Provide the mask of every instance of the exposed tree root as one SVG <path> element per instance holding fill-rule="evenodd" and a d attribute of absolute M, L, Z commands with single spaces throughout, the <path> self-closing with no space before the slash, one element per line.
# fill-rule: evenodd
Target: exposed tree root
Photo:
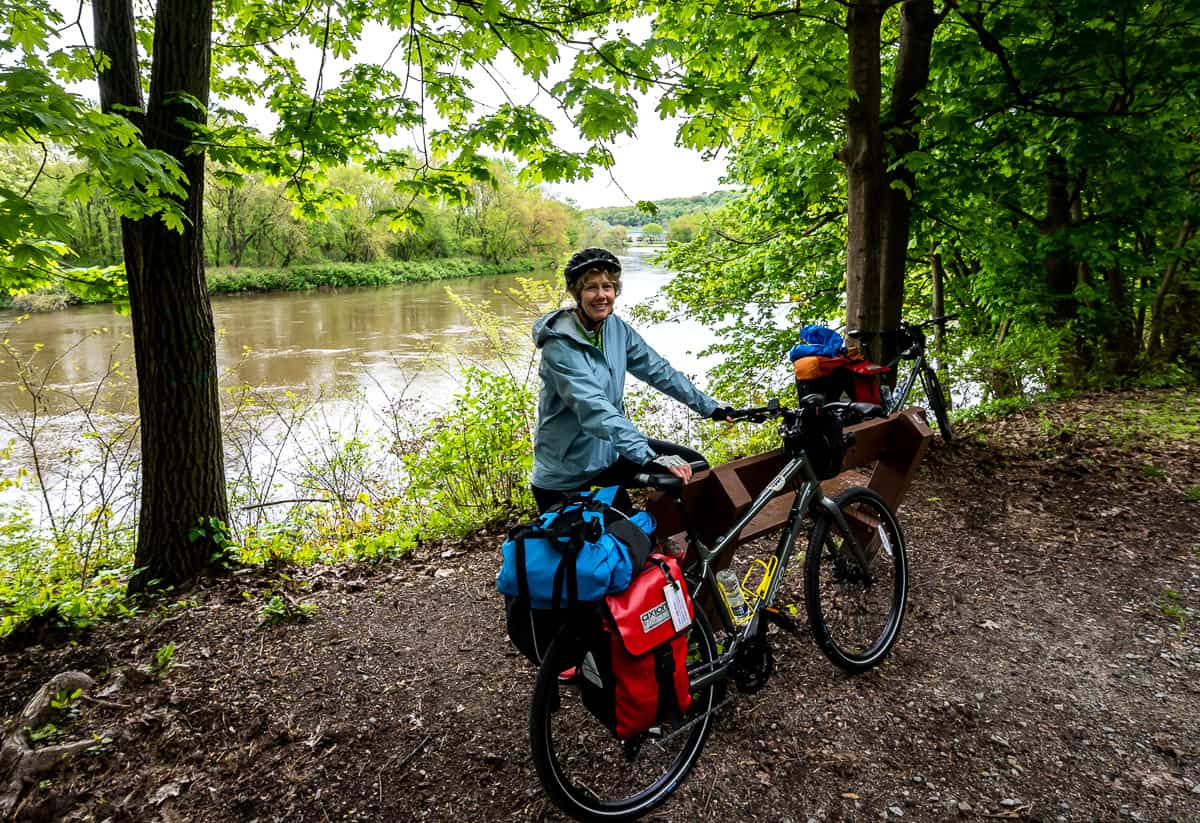
<path fill-rule="evenodd" d="M 82 740 L 36 748 L 30 745 L 26 733 L 28 729 L 35 729 L 43 725 L 53 709 L 51 704 L 57 694 L 79 690 L 86 692 L 95 686 L 94 680 L 82 671 L 67 671 L 54 676 L 38 690 L 26 705 L 0 741 L 0 819 L 6 819 L 13 813 L 27 785 L 35 781 L 38 775 L 50 770 L 63 758 L 95 746 L 96 742 L 92 739 Z"/>

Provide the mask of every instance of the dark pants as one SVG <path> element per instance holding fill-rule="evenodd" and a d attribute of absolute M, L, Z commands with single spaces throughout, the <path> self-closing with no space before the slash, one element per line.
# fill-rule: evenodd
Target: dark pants
<path fill-rule="evenodd" d="M 602 488 L 615 485 L 620 487 L 614 499 L 613 507 L 627 514 L 633 514 L 633 505 L 626 488 L 631 483 L 635 474 L 647 471 L 647 467 L 619 456 L 617 461 L 604 470 L 590 478 L 575 489 L 563 490 L 546 489 L 535 485 L 531 486 L 539 513 L 544 512 L 549 508 L 572 494 L 598 487 Z M 703 456 L 689 447 L 654 439 L 648 439 L 650 447 L 657 455 L 674 454 L 692 462 L 704 460 Z"/>

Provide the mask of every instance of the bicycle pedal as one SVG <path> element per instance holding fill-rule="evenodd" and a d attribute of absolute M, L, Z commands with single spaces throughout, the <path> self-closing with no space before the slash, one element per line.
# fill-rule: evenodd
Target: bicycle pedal
<path fill-rule="evenodd" d="M 790 617 L 774 607 L 769 607 L 762 610 L 766 620 L 787 632 L 799 636 L 801 633 L 798 624 Z"/>

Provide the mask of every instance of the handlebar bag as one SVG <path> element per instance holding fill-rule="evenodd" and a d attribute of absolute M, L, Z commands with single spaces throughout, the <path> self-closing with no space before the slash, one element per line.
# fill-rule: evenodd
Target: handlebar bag
<path fill-rule="evenodd" d="M 678 722 L 692 701 L 687 671 L 688 629 L 694 617 L 694 607 L 676 558 L 652 553 L 646 565 L 626 591 L 605 597 L 603 630 L 576 675 L 584 703 L 619 739 L 628 740 L 663 722 Z M 668 599 L 668 589 L 673 590 L 674 609 Z"/>
<path fill-rule="evenodd" d="M 584 604 L 597 602 L 608 594 L 626 589 L 632 578 L 632 569 L 641 566 L 650 550 L 655 521 L 650 513 L 638 512 L 631 517 L 610 506 L 618 487 L 573 495 L 547 510 L 535 520 L 512 528 L 502 547 L 502 561 L 497 577 L 497 588 L 506 598 L 506 623 L 510 639 L 531 661 L 539 664 L 559 626 Z"/>

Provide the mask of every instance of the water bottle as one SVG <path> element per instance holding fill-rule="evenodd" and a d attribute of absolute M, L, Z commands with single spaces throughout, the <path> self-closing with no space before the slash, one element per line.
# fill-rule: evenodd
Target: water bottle
<path fill-rule="evenodd" d="M 724 597 L 730 608 L 735 623 L 741 624 L 750 618 L 750 609 L 744 598 L 739 581 L 735 573 L 729 568 L 716 573 L 716 578 Z"/>

